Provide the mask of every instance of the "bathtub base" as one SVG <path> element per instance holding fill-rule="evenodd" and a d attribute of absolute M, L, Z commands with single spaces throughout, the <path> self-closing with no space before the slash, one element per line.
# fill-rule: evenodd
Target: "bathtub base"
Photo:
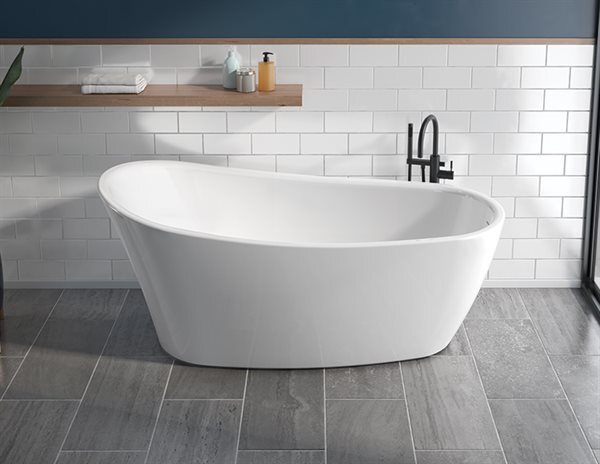
<path fill-rule="evenodd" d="M 298 360 L 280 365 L 276 364 L 257 362 L 253 364 L 239 363 L 224 364 L 211 362 L 210 358 L 205 359 L 201 357 L 191 357 L 186 359 L 179 357 L 174 353 L 170 352 L 162 343 L 160 343 L 163 350 L 172 357 L 177 360 L 185 363 L 201 367 L 244 369 L 278 370 L 295 369 L 319 369 L 342 368 L 356 367 L 391 363 L 421 359 L 436 355 L 448 347 L 450 343 L 447 344 L 440 349 L 430 352 L 424 352 L 417 356 L 397 358 L 391 357 L 376 357 L 369 361 L 364 360 L 358 363 L 352 363 L 349 361 L 341 360 L 337 363 L 331 363 L 325 364 L 316 362 L 312 365 L 310 359 L 303 363 Z"/>
<path fill-rule="evenodd" d="M 318 368 L 376 364 L 425 357 L 439 352 L 449 344 L 472 305 L 485 275 L 491 254 L 485 239 L 456 242 L 450 246 L 442 242 L 373 249 L 367 248 L 306 250 L 294 247 L 258 247 L 194 237 L 181 237 L 131 222 L 113 214 L 121 232 L 146 299 L 161 345 L 173 357 L 192 364 L 241 368 Z"/>
<path fill-rule="evenodd" d="M 209 367 L 233 368 L 270 369 L 303 369 L 348 367 L 389 363 L 424 358 L 440 353 L 450 344 L 454 335 L 448 340 L 428 347 L 415 347 L 405 351 L 382 348 L 376 339 L 368 346 L 362 345 L 353 349 L 347 348 L 344 353 L 333 354 L 317 353 L 313 349 L 314 345 L 310 342 L 303 346 L 296 346 L 294 353 L 289 353 L 285 356 L 280 356 L 282 347 L 273 345 L 268 346 L 263 345 L 261 352 L 240 356 L 241 350 L 232 349 L 231 353 L 223 346 L 218 351 L 206 350 L 202 352 L 181 351 L 169 340 L 163 340 L 159 335 L 159 341 L 164 351 L 177 360 L 190 364 Z"/>
<path fill-rule="evenodd" d="M 404 345 L 395 349 L 381 345 L 377 338 L 357 346 L 351 340 L 359 337 L 364 338 L 358 329 L 354 337 L 350 337 L 342 344 L 347 348 L 327 353 L 316 350 L 314 340 L 306 340 L 305 344 L 296 344 L 293 350 L 288 346 L 277 343 L 263 343 L 259 349 L 248 346 L 240 347 L 233 343 L 227 343 L 227 346 L 217 346 L 197 351 L 180 349 L 177 342 L 166 337 L 158 336 L 160 344 L 163 350 L 175 359 L 190 364 L 208 367 L 232 368 L 271 369 L 301 369 L 336 368 L 391 363 L 429 357 L 443 351 L 451 342 L 458 329 L 446 340 L 427 346 L 416 344 L 408 350 Z M 232 340 L 231 334 L 224 333 L 219 336 L 225 340 Z M 278 341 L 292 334 L 279 334 Z M 220 337 L 215 333 L 214 337 Z"/>
<path fill-rule="evenodd" d="M 452 340 L 473 303 L 493 256 L 503 221 L 501 206 L 477 193 L 438 185 L 421 185 L 398 182 L 312 178 L 248 172 L 183 163 L 150 161 L 120 165 L 101 176 L 100 191 L 110 216 L 119 231 L 146 300 L 161 345 L 173 357 L 192 364 L 241 368 L 315 368 L 366 365 L 422 358 L 443 350 Z"/>
<path fill-rule="evenodd" d="M 170 266 L 168 247 L 155 248 L 154 254 L 163 265 L 152 264 L 148 273 L 142 257 L 133 260 L 161 345 L 173 357 L 191 364 L 222 367 L 274 369 L 336 367 L 375 364 L 426 357 L 443 350 L 452 340 L 477 295 L 486 268 L 474 269 L 480 278 L 463 280 L 466 270 L 457 269 L 439 280 L 439 285 L 432 288 L 426 279 L 410 281 L 410 285 L 402 285 L 402 262 L 417 260 L 406 247 L 395 253 L 389 250 L 380 255 L 358 251 L 351 253 L 327 250 L 314 263 L 310 257 L 288 256 L 302 252 L 294 249 L 277 250 L 274 260 L 284 259 L 281 263 L 266 262 L 264 251 L 241 249 L 213 242 L 206 246 L 186 249 L 187 265 L 184 264 L 184 251 L 175 253 L 180 258 Z M 422 276 L 425 268 L 436 269 L 421 255 L 422 269 L 415 265 L 416 276 Z M 325 263 L 331 263 L 326 275 L 338 277 L 325 279 L 313 269 L 324 269 Z M 365 267 L 350 266 L 351 262 L 361 262 Z M 235 259 L 236 267 L 218 264 L 230 263 Z M 155 274 L 158 268 L 162 269 L 159 279 Z M 470 244 L 473 253 L 477 253 L 477 247 Z M 295 266 L 286 266 L 286 262 L 295 262 Z M 181 266 L 183 272 L 175 272 Z"/>
<path fill-rule="evenodd" d="M 258 247 L 194 237 L 181 237 L 128 221 L 113 212 L 112 216 L 119 227 L 148 305 L 161 345 L 173 357 L 192 364 L 241 368 L 322 368 L 374 364 L 420 358 L 437 353 L 449 344 L 469 310 L 478 292 L 493 251 L 487 242 L 497 237 L 458 241 L 450 246 L 444 242 L 382 248 L 327 248 L 309 251 L 294 247 Z"/>

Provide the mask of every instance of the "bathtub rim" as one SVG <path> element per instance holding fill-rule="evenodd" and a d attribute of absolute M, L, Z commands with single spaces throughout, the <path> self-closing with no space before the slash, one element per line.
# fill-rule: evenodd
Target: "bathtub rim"
<path fill-rule="evenodd" d="M 274 247 L 336 249 L 382 248 L 386 247 L 433 243 L 443 243 L 476 238 L 502 226 L 505 219 L 504 209 L 495 199 L 474 190 L 453 185 L 411 182 L 389 179 L 380 179 L 345 177 L 333 177 L 285 173 L 225 167 L 175 160 L 140 160 L 127 162 L 111 167 L 102 173 L 97 183 L 97 190 L 104 204 L 117 214 L 130 219 L 147 227 L 176 235 L 214 240 L 224 242 Z M 275 177 L 302 182 L 312 182 L 359 185 L 386 185 L 411 189 L 431 189 L 450 194 L 463 194 L 487 205 L 493 213 L 493 220 L 482 228 L 463 234 L 424 238 L 362 242 L 291 242 L 251 239 L 208 233 L 195 230 L 184 229 L 151 220 L 134 212 L 120 204 L 106 191 L 110 175 L 117 170 L 145 164 L 168 165 L 187 165 L 201 171 L 222 173 L 257 178 L 271 178 Z"/>

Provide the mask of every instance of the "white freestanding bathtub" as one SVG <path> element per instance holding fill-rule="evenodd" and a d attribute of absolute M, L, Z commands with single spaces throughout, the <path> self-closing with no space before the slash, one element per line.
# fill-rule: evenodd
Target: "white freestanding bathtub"
<path fill-rule="evenodd" d="M 121 164 L 104 173 L 99 182 L 99 192 L 120 232 L 146 300 L 163 349 L 178 359 L 199 365 L 264 368 L 303 368 L 368 364 L 424 357 L 440 351 L 450 342 L 473 303 L 494 254 L 505 215 L 499 203 L 481 194 L 451 186 L 383 180 L 316 177 L 249 171 L 172 161 L 144 161 Z"/>

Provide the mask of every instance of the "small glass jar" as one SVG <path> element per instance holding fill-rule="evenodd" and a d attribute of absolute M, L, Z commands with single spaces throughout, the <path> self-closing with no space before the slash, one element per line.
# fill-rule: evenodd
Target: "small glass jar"
<path fill-rule="evenodd" d="M 245 93 L 251 93 L 256 91 L 256 75 L 255 71 L 250 68 L 242 68 L 236 72 L 236 87 L 238 92 Z"/>

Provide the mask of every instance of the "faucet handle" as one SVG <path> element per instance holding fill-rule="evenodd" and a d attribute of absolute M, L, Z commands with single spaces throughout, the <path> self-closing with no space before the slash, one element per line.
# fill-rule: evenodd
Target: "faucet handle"
<path fill-rule="evenodd" d="M 450 169 L 448 170 L 439 170 L 437 174 L 438 178 L 439 179 L 454 180 L 453 161 L 450 161 Z"/>
<path fill-rule="evenodd" d="M 450 169 L 442 172 L 442 178 L 449 180 L 453 180 L 454 178 L 453 161 L 450 161 Z"/>

